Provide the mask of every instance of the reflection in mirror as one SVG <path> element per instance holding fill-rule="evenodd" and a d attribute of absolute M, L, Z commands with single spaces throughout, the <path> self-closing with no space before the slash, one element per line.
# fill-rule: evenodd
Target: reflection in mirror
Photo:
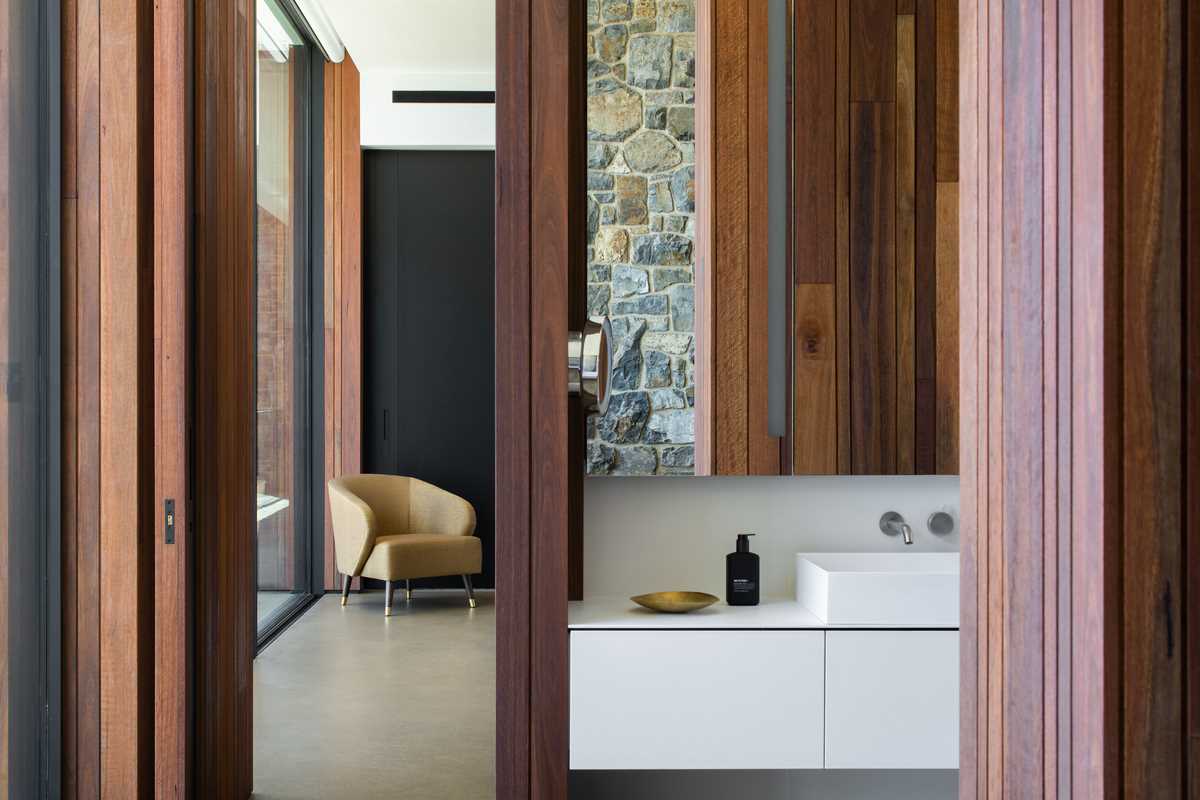
<path fill-rule="evenodd" d="M 956 40 L 953 25 L 942 32 L 927 15 L 897 14 L 895 4 L 773 0 L 762 2 L 699 0 L 601 0 L 587 4 L 587 303 L 589 315 L 610 317 L 614 338 L 611 407 L 588 420 L 586 472 L 593 475 L 953 474 L 957 473 L 957 287 Z"/>
<path fill-rule="evenodd" d="M 587 135 L 588 314 L 610 317 L 614 341 L 611 375 L 612 398 L 606 414 L 592 414 L 588 424 L 587 470 L 589 474 L 691 474 L 694 470 L 695 270 L 695 208 L 696 14 L 692 2 L 589 2 L 588 6 Z"/>

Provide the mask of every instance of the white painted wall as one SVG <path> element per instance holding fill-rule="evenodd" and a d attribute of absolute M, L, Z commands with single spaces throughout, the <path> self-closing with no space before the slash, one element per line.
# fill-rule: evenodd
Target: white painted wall
<path fill-rule="evenodd" d="M 887 509 L 899 511 L 914 529 L 913 551 L 958 551 L 959 538 L 957 530 L 959 481 L 957 477 L 792 477 L 628 478 L 598 477 L 585 479 L 585 596 L 634 594 L 663 590 L 698 590 L 724 596 L 726 554 L 734 550 L 736 533 L 752 532 L 751 549 L 759 554 L 763 596 L 794 596 L 796 551 L 832 552 L 895 551 L 907 549 L 899 537 L 888 537 L 879 531 L 878 519 Z M 956 532 L 940 538 L 927 531 L 924 520 L 936 510 L 950 510 L 956 518 Z"/>
<path fill-rule="evenodd" d="M 495 106 L 488 104 L 397 104 L 392 102 L 392 91 L 397 90 L 439 90 L 443 91 L 494 90 L 494 72 L 472 73 L 413 73 L 390 68 L 364 68 L 360 74 L 360 101 L 361 145 L 366 148 L 397 149 L 493 149 L 495 145 Z"/>

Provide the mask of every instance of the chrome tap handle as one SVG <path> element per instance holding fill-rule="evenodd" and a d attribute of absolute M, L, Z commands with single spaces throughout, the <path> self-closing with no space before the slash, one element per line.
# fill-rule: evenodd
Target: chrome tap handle
<path fill-rule="evenodd" d="M 913 541 L 911 527 L 905 522 L 903 517 L 898 512 L 892 511 L 887 511 L 880 519 L 879 526 L 882 532 L 889 536 L 902 535 L 905 545 L 912 545 Z"/>

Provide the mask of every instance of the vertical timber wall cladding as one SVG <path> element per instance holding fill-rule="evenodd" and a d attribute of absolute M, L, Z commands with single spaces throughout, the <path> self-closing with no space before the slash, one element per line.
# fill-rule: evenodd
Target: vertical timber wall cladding
<path fill-rule="evenodd" d="M 63 794 L 67 797 L 147 797 L 152 790 L 154 741 L 153 651 L 154 633 L 153 397 L 152 118 L 152 3 L 142 0 L 102 3 L 65 0 L 62 5 L 62 35 L 63 481 Z"/>
<path fill-rule="evenodd" d="M 1195 14 L 1183 0 L 1152 0 L 1138 4 L 983 1 L 963 4 L 961 193 L 962 446 L 962 797 L 1180 798 L 1195 795 L 1196 677 L 1199 658 L 1196 520 L 1185 515 L 1186 463 L 1195 464 L 1197 443 L 1185 438 L 1185 397 L 1194 405 L 1195 374 L 1185 371 L 1185 353 L 1195 358 L 1197 321 L 1184 289 L 1194 290 L 1195 238 L 1195 164 L 1182 151 L 1198 134 L 1184 126 L 1184 97 L 1195 97 L 1195 71 L 1185 96 L 1183 58 L 1198 42 L 1184 42 L 1184 19 Z M 1181 181 L 1192 170 L 1188 203 Z"/>
<path fill-rule="evenodd" d="M 794 153 L 793 240 L 795 291 L 793 311 L 794 394 L 792 471 L 796 474 L 958 474 L 958 160 L 958 0 L 910 0 L 898 3 L 875 0 L 797 0 L 794 13 Z"/>
<path fill-rule="evenodd" d="M 252 784 L 252 664 L 255 640 L 254 548 L 255 338 L 255 115 L 254 111 L 255 6 L 252 0 L 196 0 L 194 11 L 194 201 L 195 205 L 194 292 L 194 363 L 196 376 L 194 402 L 194 482 L 193 527 L 196 541 L 194 607 L 195 643 L 194 797 L 248 798 Z"/>
<path fill-rule="evenodd" d="M 362 157 L 360 139 L 359 71 L 348 53 L 341 63 L 326 63 L 324 75 L 324 315 L 325 481 L 340 475 L 361 472 L 362 300 Z M 338 588 L 327 492 L 323 491 L 325 511 L 325 589 Z"/>

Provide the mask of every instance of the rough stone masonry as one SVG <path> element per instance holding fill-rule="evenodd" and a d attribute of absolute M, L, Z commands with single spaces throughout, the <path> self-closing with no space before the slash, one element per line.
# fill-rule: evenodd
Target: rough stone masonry
<path fill-rule="evenodd" d="M 587 125 L 588 314 L 610 316 L 614 335 L 613 398 L 605 416 L 594 415 L 588 420 L 587 473 L 594 475 L 692 474 L 694 470 L 694 163 L 695 0 L 588 0 Z"/>

